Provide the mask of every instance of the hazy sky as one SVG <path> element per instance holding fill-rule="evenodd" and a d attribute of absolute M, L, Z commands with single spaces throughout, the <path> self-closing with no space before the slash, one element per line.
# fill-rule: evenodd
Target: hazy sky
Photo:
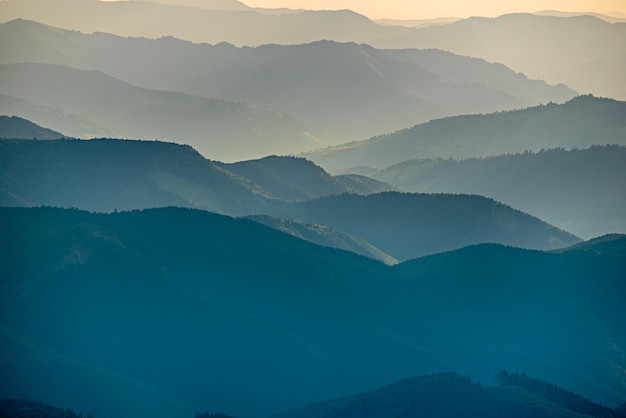
<path fill-rule="evenodd" d="M 516 12 L 533 12 L 545 10 L 556 10 L 572 12 L 592 12 L 603 13 L 626 17 L 626 0 L 471 0 L 447 0 L 427 1 L 405 0 L 279 0 L 242 0 L 247 6 L 274 8 L 281 7 L 311 9 L 325 9 L 329 10 L 346 9 L 351 9 L 374 19 L 386 18 L 407 19 L 415 19 L 441 17 L 497 16 L 502 14 Z"/>

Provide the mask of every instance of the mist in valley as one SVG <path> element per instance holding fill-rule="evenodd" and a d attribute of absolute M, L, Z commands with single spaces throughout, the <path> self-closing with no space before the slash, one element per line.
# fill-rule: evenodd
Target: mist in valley
<path fill-rule="evenodd" d="M 626 311 L 626 79 L 626 9 L 607 0 L 575 6 L 556 1 L 518 8 L 449 2 L 417 9 L 409 2 L 394 4 L 213 0 L 1 0 L 0 17 L 0 417 L 312 418 L 317 417 L 626 417 Z"/>

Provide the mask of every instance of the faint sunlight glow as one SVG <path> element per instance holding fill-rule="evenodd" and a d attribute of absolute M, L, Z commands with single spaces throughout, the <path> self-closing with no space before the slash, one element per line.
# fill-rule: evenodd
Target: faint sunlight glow
<path fill-rule="evenodd" d="M 242 0 L 245 4 L 251 7 L 278 8 L 278 7 L 327 10 L 350 9 L 374 19 L 390 18 L 397 19 L 422 19 L 440 17 L 459 17 L 482 16 L 493 17 L 508 13 L 533 12 L 548 10 L 557 10 L 567 12 L 591 12 L 608 14 L 618 17 L 626 17 L 626 1 L 622 0 L 478 0 L 471 1 L 463 0 L 444 0 L 424 2 L 417 2 L 413 0 L 397 0 L 373 1 L 351 0 Z"/>

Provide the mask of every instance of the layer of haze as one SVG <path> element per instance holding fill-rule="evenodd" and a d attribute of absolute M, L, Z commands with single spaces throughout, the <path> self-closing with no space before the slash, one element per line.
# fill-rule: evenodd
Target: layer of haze
<path fill-rule="evenodd" d="M 546 10 L 556 10 L 570 12 L 587 12 L 602 13 L 620 17 L 626 17 L 626 3 L 622 0 L 529 0 L 522 2 L 515 0 L 478 0 L 470 2 L 463 0 L 449 0 L 434 2 L 417 2 L 409 0 L 388 0 L 384 2 L 355 0 L 246 0 L 242 2 L 251 7 L 308 9 L 317 10 L 330 10 L 349 9 L 365 15 L 372 19 L 392 18 L 397 19 L 423 19 L 450 16 L 463 18 L 473 16 L 495 17 L 503 14 L 521 12 L 532 12 Z"/>

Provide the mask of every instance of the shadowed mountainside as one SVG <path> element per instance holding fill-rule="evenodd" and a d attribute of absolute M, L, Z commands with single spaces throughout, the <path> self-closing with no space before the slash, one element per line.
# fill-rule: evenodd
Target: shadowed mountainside
<path fill-rule="evenodd" d="M 247 209 L 265 206 L 270 196 L 248 180 L 222 169 L 217 163 L 207 160 L 189 146 L 152 141 L 139 141 L 104 139 L 86 141 L 76 140 L 42 141 L 12 140 L 0 141 L 2 149 L 0 167 L 2 173 L 1 200 L 3 206 L 40 206 L 75 207 L 93 211 L 112 211 L 167 206 L 186 206 L 233 214 L 247 214 Z"/>
<path fill-rule="evenodd" d="M 298 200 L 348 192 L 364 194 L 392 190 L 392 186 L 360 176 L 343 176 L 333 177 L 306 159 L 291 157 L 273 157 L 230 164 L 207 160 L 189 146 L 161 142 L 106 139 L 96 139 L 88 141 L 72 140 L 48 141 L 0 140 L 0 204 L 6 206 L 37 206 L 42 205 L 79 208 L 87 210 L 104 212 L 176 205 L 235 215 L 242 215 L 266 212 L 271 205 L 279 200 Z"/>
<path fill-rule="evenodd" d="M 260 417 L 314 402 L 378 387 L 407 375 L 420 375 L 435 370 L 457 370 L 485 381 L 504 368 L 525 371 L 611 406 L 621 403 L 626 392 L 624 359 L 618 354 L 626 345 L 622 307 L 625 294 L 624 236 L 587 244 L 586 248 L 553 254 L 489 245 L 480 245 L 404 263 L 393 268 L 347 252 L 320 247 L 252 222 L 193 210 L 169 208 L 104 215 L 49 208 L 0 208 L 0 275 L 2 283 L 0 322 L 5 335 L 30 347 L 27 358 L 13 344 L 3 345 L 2 368 L 12 373 L 0 374 L 0 396 L 42 398 L 46 393 L 48 401 L 103 418 L 128 415 L 153 399 L 149 393 L 134 390 L 132 402 L 111 402 L 118 390 L 132 389 L 134 382 L 167 394 L 173 406 L 226 411 L 237 416 Z M 92 369 L 89 375 L 38 365 L 51 352 Z M 84 382 L 107 382 L 112 372 L 121 385 L 101 385 L 102 391 L 94 391 Z M 176 418 L 171 408 L 150 416 Z"/>
<path fill-rule="evenodd" d="M 561 105 L 553 103 L 521 110 L 483 115 L 466 115 L 436 120 L 389 134 L 303 154 L 307 158 L 329 170 L 337 170 L 360 166 L 368 166 L 381 169 L 410 159 L 429 158 L 460 158 L 483 157 L 560 147 L 568 148 L 610 144 L 626 145 L 626 102 L 617 101 L 589 96 L 579 96 Z"/>
<path fill-rule="evenodd" d="M 414 192 L 472 193 L 487 196 L 539 217 L 544 220 L 582 237 L 589 238 L 613 232 L 626 232 L 626 196 L 623 181 L 626 176 L 626 148 L 622 146 L 596 146 L 583 150 L 571 150 L 557 149 L 533 153 L 514 154 L 488 158 L 459 160 L 445 159 L 427 159 L 407 161 L 370 174 L 374 178 L 393 184 L 403 191 Z"/>

